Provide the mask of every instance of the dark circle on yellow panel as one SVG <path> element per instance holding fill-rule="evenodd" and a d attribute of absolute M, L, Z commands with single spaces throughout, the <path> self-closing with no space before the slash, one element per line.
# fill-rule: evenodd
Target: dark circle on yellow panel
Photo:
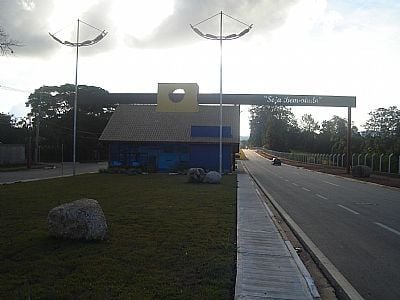
<path fill-rule="evenodd" d="M 170 100 L 175 103 L 178 103 L 184 100 L 186 93 L 185 89 L 179 88 L 174 90 L 168 94 Z"/>

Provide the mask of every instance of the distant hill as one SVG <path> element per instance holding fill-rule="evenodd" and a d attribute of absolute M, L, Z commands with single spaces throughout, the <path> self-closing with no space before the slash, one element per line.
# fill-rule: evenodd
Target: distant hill
<path fill-rule="evenodd" d="M 249 136 L 240 136 L 240 141 L 247 141 L 249 138 Z"/>

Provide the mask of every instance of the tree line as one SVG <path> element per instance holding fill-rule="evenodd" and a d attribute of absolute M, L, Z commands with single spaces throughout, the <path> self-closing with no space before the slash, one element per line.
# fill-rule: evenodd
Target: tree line
<path fill-rule="evenodd" d="M 347 140 L 347 120 L 338 116 L 334 116 L 329 120 L 325 120 L 320 124 L 314 120 L 311 114 L 304 114 L 299 121 L 296 119 L 290 108 L 281 106 L 267 105 L 261 106 L 252 106 L 250 113 L 250 136 L 247 144 L 252 147 L 265 147 L 269 149 L 284 152 L 332 153 L 345 153 Z M 400 153 L 400 110 L 395 105 L 388 108 L 379 108 L 369 113 L 369 119 L 364 123 L 365 131 L 361 133 L 356 126 L 351 125 L 352 143 L 352 147 L 351 151 L 354 153 Z"/>
<path fill-rule="evenodd" d="M 40 148 L 40 161 L 71 161 L 73 144 L 73 107 L 75 92 L 73 84 L 65 84 L 60 86 L 43 86 L 35 90 L 28 98 L 26 105 L 30 110 L 26 117 L 18 119 L 9 114 L 0 113 L 0 143 L 11 144 L 26 144 L 33 154 L 37 138 Z M 262 106 L 252 106 L 250 113 L 250 126 L 251 132 L 247 145 L 257 147 L 263 146 L 269 149 L 286 152 L 333 153 L 345 153 L 347 140 L 347 120 L 337 116 L 319 123 L 315 121 L 311 114 L 305 114 L 298 121 L 290 109 L 282 106 L 266 105 Z M 90 161 L 102 159 L 107 159 L 107 147 L 98 140 L 117 104 L 102 100 L 108 98 L 109 92 L 99 87 L 80 85 L 78 89 L 77 134 L 77 161 Z M 369 119 L 364 123 L 365 131 L 362 135 L 356 126 L 352 126 L 352 153 L 400 153 L 400 111 L 395 105 L 388 108 L 379 108 L 369 113 Z"/>
<path fill-rule="evenodd" d="M 0 113 L 0 142 L 7 144 L 26 144 L 28 149 L 32 149 L 32 156 L 37 138 L 40 149 L 40 161 L 71 161 L 73 148 L 73 111 L 75 88 L 74 84 L 65 84 L 60 86 L 43 86 L 35 90 L 29 97 L 25 105 L 31 109 L 25 118 L 18 119 L 9 114 Z M 108 96 L 108 92 L 101 88 L 92 86 L 80 85 L 78 89 L 77 134 L 77 161 L 89 161 L 107 159 L 107 151 L 106 146 L 99 142 L 99 138 L 110 117 L 115 108 L 115 104 L 111 104 L 101 100 Z"/>

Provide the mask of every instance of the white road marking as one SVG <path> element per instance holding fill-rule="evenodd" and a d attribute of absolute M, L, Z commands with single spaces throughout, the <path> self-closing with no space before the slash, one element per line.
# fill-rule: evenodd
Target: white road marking
<path fill-rule="evenodd" d="M 310 192 L 311 190 L 304 187 L 301 188 L 304 190 Z"/>
<path fill-rule="evenodd" d="M 328 198 L 319 194 L 316 194 L 316 196 L 325 200 L 328 200 Z"/>
<path fill-rule="evenodd" d="M 325 183 L 335 186 L 339 187 L 339 185 L 326 181 L 322 181 Z"/>
<path fill-rule="evenodd" d="M 295 186 L 297 186 L 299 185 L 293 182 L 292 184 Z"/>
<path fill-rule="evenodd" d="M 287 179 L 284 180 L 287 182 L 289 182 L 289 180 Z"/>
<path fill-rule="evenodd" d="M 390 227 L 378 222 L 375 222 L 373 223 L 387 230 L 400 236 L 400 232 Z"/>
<path fill-rule="evenodd" d="M 338 206 L 354 214 L 359 215 L 359 213 L 345 206 L 341 205 L 338 204 Z"/>

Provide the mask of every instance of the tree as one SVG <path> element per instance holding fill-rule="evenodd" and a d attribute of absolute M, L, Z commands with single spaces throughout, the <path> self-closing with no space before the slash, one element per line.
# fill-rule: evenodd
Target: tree
<path fill-rule="evenodd" d="M 13 116 L 13 115 L 8 114 L 0 113 L 0 142 L 6 144 L 20 144 L 25 142 L 25 131 L 21 125 L 20 127 L 17 121 Z"/>
<path fill-rule="evenodd" d="M 379 108 L 369 113 L 370 117 L 364 125 L 369 135 L 390 136 L 400 136 L 400 110 L 396 106 L 392 106 L 388 108 Z"/>
<path fill-rule="evenodd" d="M 318 135 L 317 144 L 320 146 L 317 152 L 326 153 L 343 153 L 346 151 L 347 137 L 347 120 L 339 117 L 340 116 L 333 116 L 330 120 L 326 121 L 327 120 L 323 121 L 320 130 L 320 134 Z"/>
<path fill-rule="evenodd" d="M 311 114 L 305 114 L 301 117 L 300 124 L 300 129 L 299 144 L 300 148 L 299 150 L 306 152 L 316 152 L 316 143 L 317 131 L 318 131 L 320 127 L 318 123 L 314 119 Z"/>
<path fill-rule="evenodd" d="M 310 133 L 315 133 L 319 130 L 319 126 L 318 122 L 315 121 L 311 114 L 304 114 L 301 118 L 300 127 L 302 130 L 303 131 Z"/>
<path fill-rule="evenodd" d="M 293 140 L 289 137 L 298 129 L 297 122 L 291 110 L 285 107 L 272 105 L 263 105 L 261 106 L 253 106 L 249 113 L 251 113 L 250 126 L 251 134 L 250 132 L 249 144 L 252 146 L 264 146 L 270 149 L 281 151 L 287 151 L 292 145 Z"/>
<path fill-rule="evenodd" d="M 31 110 L 28 115 L 32 118 L 34 127 L 40 126 L 40 132 L 41 156 L 42 160 L 59 160 L 62 146 L 64 150 L 64 160 L 72 160 L 73 129 L 73 108 L 75 92 L 75 86 L 71 84 L 66 84 L 61 86 L 43 86 L 30 95 L 26 104 Z M 81 85 L 78 89 L 77 133 L 77 159 L 81 161 L 97 159 L 99 151 L 104 151 L 104 147 L 100 145 L 98 140 L 111 115 L 115 108 L 115 104 L 111 103 L 107 103 L 102 100 L 108 98 L 108 92 L 98 87 Z"/>
<path fill-rule="evenodd" d="M 265 144 L 265 140 L 266 122 L 267 114 L 263 107 L 264 106 L 253 106 L 250 110 L 250 136 L 248 142 L 250 146 L 257 147 L 263 146 Z"/>
<path fill-rule="evenodd" d="M 1 28 L 0 29 L 0 54 L 2 55 L 6 55 L 9 53 L 13 54 L 13 47 L 18 47 L 22 45 L 17 41 L 10 39 L 8 34 Z"/>

